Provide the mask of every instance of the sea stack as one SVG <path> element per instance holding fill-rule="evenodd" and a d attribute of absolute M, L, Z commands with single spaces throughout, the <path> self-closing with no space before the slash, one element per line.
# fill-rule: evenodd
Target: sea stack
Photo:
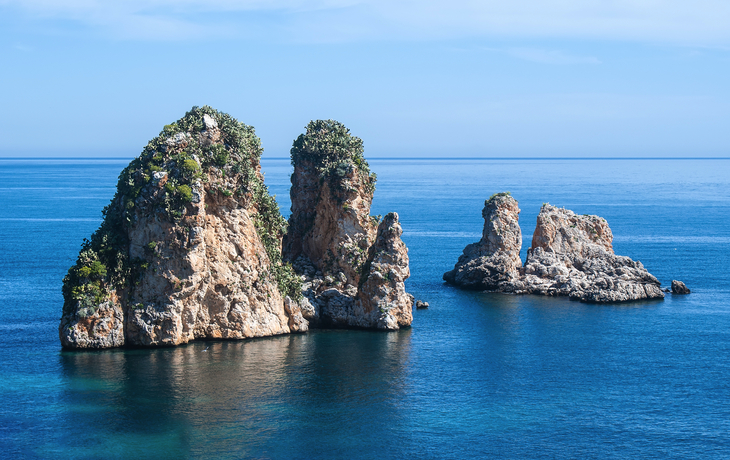
<path fill-rule="evenodd" d="M 481 215 L 485 221 L 481 241 L 466 246 L 454 269 L 444 274 L 442 279 L 466 289 L 485 290 L 496 290 L 509 291 L 512 285 L 520 276 L 519 271 L 522 265 L 520 258 L 520 250 L 522 242 L 521 230 L 518 222 L 520 210 L 517 202 L 508 192 L 493 195 L 486 201 Z"/>
<path fill-rule="evenodd" d="M 453 270 L 444 274 L 444 280 L 459 287 L 522 294 L 565 296 L 586 302 L 605 303 L 664 297 L 657 279 L 646 270 L 641 263 L 627 257 L 615 255 L 612 246 L 613 235 L 605 219 L 590 215 L 580 216 L 569 210 L 544 203 L 537 218 L 537 224 L 524 266 L 520 268 L 519 257 L 521 238 L 517 224 L 517 202 L 504 194 L 498 194 L 487 201 L 483 213 L 485 224 L 482 240 L 467 247 Z M 489 201 L 502 200 L 502 217 L 495 217 L 495 211 L 501 207 Z"/>
<path fill-rule="evenodd" d="M 292 204 L 288 231 L 283 240 L 283 253 L 285 260 L 291 261 L 297 273 L 303 277 L 304 297 L 301 302 L 302 313 L 312 326 L 373 328 L 394 330 L 411 324 L 413 299 L 405 290 L 404 281 L 409 275 L 407 248 L 401 239 L 402 231 L 397 213 L 390 213 L 384 219 L 369 214 L 377 179 L 363 156 L 363 145 L 361 139 L 354 137 L 344 125 L 331 119 L 310 122 L 305 132 L 295 140 L 291 153 L 294 168 L 290 193 Z"/>
<path fill-rule="evenodd" d="M 102 225 L 83 245 L 76 264 L 70 268 L 63 284 L 64 305 L 59 330 L 61 343 L 66 348 L 105 348 L 125 345 L 148 346 L 178 345 L 196 339 L 238 339 L 306 331 L 309 326 L 301 314 L 296 300 L 301 297 L 301 281 L 281 259 L 281 240 L 286 224 L 275 201 L 264 184 L 259 162 L 262 148 L 253 128 L 209 107 L 194 108 L 182 118 L 166 127 L 120 175 L 116 195 L 104 211 Z"/>

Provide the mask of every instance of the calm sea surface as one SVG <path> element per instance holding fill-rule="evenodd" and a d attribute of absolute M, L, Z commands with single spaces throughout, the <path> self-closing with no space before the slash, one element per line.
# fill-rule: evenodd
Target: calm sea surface
<path fill-rule="evenodd" d="M 102 209 L 113 196 L 117 176 L 129 160 L 0 160 L 0 458 L 120 459 L 125 458 L 186 459 L 256 459 L 671 458 L 730 458 L 730 160 L 371 160 L 379 181 L 372 214 L 399 213 L 410 255 L 412 277 L 407 282 L 408 290 L 431 305 L 429 310 L 414 311 L 413 328 L 396 332 L 326 331 L 237 342 L 198 342 L 170 349 L 61 352 L 57 332 L 62 303 L 61 280 L 77 255 L 82 240 L 98 227 Z M 582 304 L 565 299 L 463 292 L 442 284 L 441 275 L 452 267 L 465 245 L 480 239 L 483 203 L 491 194 L 507 190 L 520 202 L 525 255 L 542 202 L 606 218 L 613 231 L 615 252 L 638 259 L 667 286 L 673 278 L 685 281 L 694 293 L 655 301 L 606 306 Z M 290 166 L 287 160 L 263 160 L 266 181 L 287 216 Z"/>

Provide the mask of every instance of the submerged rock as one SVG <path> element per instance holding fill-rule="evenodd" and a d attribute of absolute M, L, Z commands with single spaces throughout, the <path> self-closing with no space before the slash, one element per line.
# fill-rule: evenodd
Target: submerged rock
<path fill-rule="evenodd" d="M 290 193 L 292 204 L 288 231 L 283 240 L 283 258 L 292 262 L 295 270 L 303 278 L 304 298 L 301 303 L 303 316 L 314 326 L 396 329 L 411 324 L 413 299 L 405 291 L 404 280 L 410 276 L 407 249 L 401 238 L 402 230 L 396 213 L 389 214 L 381 221 L 370 213 L 376 179 L 363 156 L 362 141 L 341 124 L 332 120 L 310 122 L 306 132 L 296 139 L 291 152 L 294 169 Z"/>
<path fill-rule="evenodd" d="M 505 292 L 568 296 L 572 299 L 590 302 L 604 303 L 664 297 L 657 279 L 646 270 L 640 262 L 614 254 L 612 244 L 613 235 L 606 221 L 598 216 L 578 215 L 569 210 L 544 204 L 537 218 L 537 224 L 524 266 L 519 268 L 519 250 L 522 242 L 518 227 L 516 231 L 518 213 L 517 202 L 511 198 L 501 197 L 503 204 L 505 218 L 499 219 L 484 206 L 485 228 L 481 242 L 467 246 L 453 270 L 444 274 L 445 280 L 460 287 Z M 508 243 L 490 245 L 491 241 Z"/>
<path fill-rule="evenodd" d="M 681 281 L 676 280 L 672 280 L 671 285 L 671 290 L 672 294 L 678 294 L 682 295 L 684 294 L 688 294 L 691 292 L 689 288 Z"/>
<path fill-rule="evenodd" d="M 182 344 L 195 339 L 231 338 L 236 339 L 305 331 L 309 328 L 296 300 L 301 297 L 301 281 L 281 260 L 281 240 L 286 224 L 273 197 L 269 194 L 260 171 L 259 160 L 262 150 L 253 128 L 209 107 L 196 107 L 175 123 L 168 125 L 120 175 L 116 195 L 105 211 L 102 225 L 83 245 L 76 264 L 70 268 L 63 285 L 64 305 L 59 332 L 62 345 L 68 348 L 103 348 L 127 345 L 157 346 Z"/>

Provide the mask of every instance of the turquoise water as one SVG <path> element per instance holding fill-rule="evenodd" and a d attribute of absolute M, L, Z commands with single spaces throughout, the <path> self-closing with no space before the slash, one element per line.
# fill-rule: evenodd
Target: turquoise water
<path fill-rule="evenodd" d="M 730 160 L 398 160 L 371 160 L 379 181 L 372 213 L 399 212 L 410 254 L 412 276 L 407 283 L 408 290 L 432 307 L 414 312 L 413 328 L 397 332 L 327 331 L 238 342 L 200 342 L 172 349 L 61 352 L 57 336 L 61 279 L 75 259 L 81 242 L 99 225 L 101 211 L 113 194 L 117 176 L 128 160 L 0 160 L 0 458 L 275 458 L 730 458 L 730 164 Z M 507 189 L 519 200 L 526 251 L 542 201 L 606 218 L 615 234 L 615 252 L 638 259 L 666 285 L 674 278 L 683 280 L 694 292 L 689 296 L 611 306 L 586 305 L 564 299 L 463 292 L 442 284 L 441 274 L 452 267 L 463 247 L 479 238 L 483 222 L 480 214 L 485 197 Z M 263 160 L 267 183 L 286 211 L 290 168 L 287 160 Z"/>

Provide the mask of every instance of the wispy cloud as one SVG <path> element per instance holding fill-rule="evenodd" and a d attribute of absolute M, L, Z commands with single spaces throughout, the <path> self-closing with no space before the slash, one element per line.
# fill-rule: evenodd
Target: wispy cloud
<path fill-rule="evenodd" d="M 232 35 L 263 38 L 282 37 L 286 40 L 325 41 L 377 40 L 384 39 L 425 40 L 486 36 L 529 37 L 567 37 L 683 43 L 724 46 L 730 45 L 730 3 L 725 0 L 621 0 L 588 2 L 583 0 L 455 0 L 448 2 L 437 0 L 269 0 L 66 0 L 62 2 L 51 0 L 0 0 L 0 7 L 6 11 L 19 10 L 36 18 L 72 20 L 110 35 L 135 39 L 176 39 Z M 261 15 L 266 15 L 266 27 L 257 27 Z M 559 55 L 547 58 L 560 61 Z"/>
<path fill-rule="evenodd" d="M 597 57 L 589 56 L 581 56 L 569 54 L 559 50 L 535 48 L 515 47 L 514 48 L 498 49 L 491 49 L 489 50 L 501 52 L 516 58 L 538 63 L 559 65 L 578 64 L 601 64 L 601 62 Z"/>

